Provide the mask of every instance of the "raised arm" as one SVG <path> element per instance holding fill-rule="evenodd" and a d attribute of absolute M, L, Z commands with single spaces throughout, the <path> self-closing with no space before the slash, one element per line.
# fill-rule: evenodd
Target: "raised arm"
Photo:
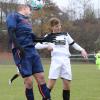
<path fill-rule="evenodd" d="M 85 49 L 80 46 L 79 44 L 75 43 L 75 42 L 68 33 L 68 41 L 71 46 L 75 49 L 81 52 L 81 55 L 85 58 L 83 59 L 88 59 L 88 55 Z"/>
<path fill-rule="evenodd" d="M 36 49 L 47 49 L 48 48 L 48 44 L 44 43 L 43 44 L 41 43 L 37 43 L 35 46 Z"/>

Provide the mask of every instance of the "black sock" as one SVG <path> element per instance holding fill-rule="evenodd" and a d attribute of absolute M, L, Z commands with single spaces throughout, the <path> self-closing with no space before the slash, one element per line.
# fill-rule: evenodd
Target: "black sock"
<path fill-rule="evenodd" d="M 16 74 L 11 78 L 11 84 L 13 81 L 14 80 L 20 75 L 18 74 Z"/>
<path fill-rule="evenodd" d="M 49 92 L 51 92 L 51 89 L 48 88 Z"/>
<path fill-rule="evenodd" d="M 43 98 L 43 100 L 50 100 L 50 94 L 49 90 L 46 85 L 47 84 L 41 84 L 43 85 L 38 85 L 39 89 L 40 92 Z"/>
<path fill-rule="evenodd" d="M 25 92 L 27 100 L 34 100 L 33 89 L 28 89 L 26 88 Z"/>
<path fill-rule="evenodd" d="M 51 97 L 50 99 L 42 98 L 42 100 L 51 100 Z M 51 92 L 51 89 L 48 88 L 49 92 Z"/>
<path fill-rule="evenodd" d="M 63 90 L 63 100 L 70 100 L 70 90 Z"/>

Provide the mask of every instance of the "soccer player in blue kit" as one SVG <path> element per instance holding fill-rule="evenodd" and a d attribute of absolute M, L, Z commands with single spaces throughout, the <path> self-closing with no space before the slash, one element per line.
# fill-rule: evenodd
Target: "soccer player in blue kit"
<path fill-rule="evenodd" d="M 45 38 L 41 38 L 41 39 L 36 37 L 34 33 L 32 31 L 32 26 L 28 19 L 30 14 L 31 14 L 31 9 L 34 9 L 31 6 L 31 4 L 24 4 L 26 5 L 20 4 L 22 5 L 18 5 L 17 12 L 13 12 L 8 14 L 6 22 L 7 22 L 7 26 L 10 39 L 11 47 L 12 47 L 12 51 L 15 63 L 17 66 L 21 75 L 24 80 L 25 88 L 25 93 L 27 100 L 34 100 L 33 88 L 32 77 L 33 75 L 36 81 L 37 81 L 40 92 L 43 98 L 42 100 L 50 100 L 50 94 L 48 88 L 47 88 L 44 76 L 44 72 L 43 67 L 41 63 L 40 57 L 37 51 L 34 46 L 35 45 L 34 42 L 51 42 L 53 41 L 53 37 L 52 39 Z M 36 11 L 36 6 L 35 9 Z"/>

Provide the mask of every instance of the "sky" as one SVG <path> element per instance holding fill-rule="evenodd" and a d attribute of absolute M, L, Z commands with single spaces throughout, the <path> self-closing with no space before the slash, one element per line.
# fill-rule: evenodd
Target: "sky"
<path fill-rule="evenodd" d="M 70 4 L 74 3 L 74 5 L 77 5 L 78 4 L 77 1 L 85 1 L 83 0 L 50 0 L 56 3 L 61 9 L 65 7 L 65 8 L 69 8 L 67 7 L 71 5 Z M 98 6 L 100 10 L 100 0 L 84 0 L 87 1 L 91 1 L 91 3 L 92 3 L 94 8 L 97 9 L 98 9 Z M 27 0 L 13 0 L 16 1 L 23 2 Z M 10 1 L 8 0 L 0 0 L 1 1 Z"/>
<path fill-rule="evenodd" d="M 74 17 L 75 16 L 77 18 L 81 17 L 83 14 L 83 6 L 82 5 L 84 2 L 85 1 L 92 1 L 88 3 L 88 2 L 87 3 L 87 4 L 91 4 L 93 6 L 91 6 L 95 11 L 96 16 L 100 16 L 100 0 L 51 0 L 56 3 L 62 11 L 67 11 L 63 9 L 65 9 L 65 8 L 70 11 L 71 10 L 75 9 L 73 10 L 75 10 L 75 15 L 72 16 Z M 80 3 L 77 1 L 82 1 L 82 3 Z M 70 14 L 72 14 L 71 12 Z M 99 10 L 98 11 L 98 9 L 99 9 Z"/>
<path fill-rule="evenodd" d="M 68 7 L 68 4 L 70 7 L 70 3 L 74 2 L 74 5 L 75 3 L 76 5 L 78 0 L 51 0 L 54 2 L 62 9 L 64 7 Z M 96 10 L 97 8 L 98 10 L 98 6 L 100 9 L 100 0 L 91 0 L 91 2 Z M 79 0 L 81 1 L 83 0 Z"/>
<path fill-rule="evenodd" d="M 50 0 L 52 1 L 57 5 L 58 5 L 61 10 L 66 12 L 66 11 L 74 18 L 81 18 L 81 15 L 82 17 L 84 13 L 82 12 L 84 12 L 83 7 L 82 5 L 84 1 L 91 1 L 89 3 L 91 3 L 93 10 L 94 8 L 95 14 L 98 18 L 100 15 L 100 0 Z M 23 3 L 21 4 L 26 3 L 24 2 L 28 0 L 13 0 L 15 3 L 17 1 L 19 3 Z M 5 2 L 9 1 L 8 2 L 12 0 L 0 0 L 1 1 L 5 1 L 3 2 L 7 1 Z M 82 4 L 79 3 L 79 1 L 82 1 Z M 86 3 L 88 4 L 88 2 Z"/>

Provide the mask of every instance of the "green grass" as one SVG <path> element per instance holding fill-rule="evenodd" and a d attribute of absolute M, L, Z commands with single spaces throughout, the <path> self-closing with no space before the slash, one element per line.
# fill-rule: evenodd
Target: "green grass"
<path fill-rule="evenodd" d="M 71 85 L 71 100 L 100 100 L 100 70 L 97 70 L 96 66 L 93 64 L 72 64 L 72 68 L 73 78 Z M 16 74 L 16 69 L 14 65 L 0 65 L 0 100 L 26 100 L 24 94 L 24 87 L 23 80 L 20 76 L 17 80 L 16 79 L 13 85 L 11 86 L 8 85 L 8 80 L 15 72 Z M 62 100 L 62 83 L 60 79 L 59 79 L 56 84 L 53 90 L 51 96 L 52 94 L 52 100 Z M 41 100 L 41 95 L 39 94 L 37 86 L 35 80 L 34 82 L 34 88 L 35 100 Z M 50 66 L 45 64 L 45 72 L 46 82 L 47 80 L 49 67 Z"/>

